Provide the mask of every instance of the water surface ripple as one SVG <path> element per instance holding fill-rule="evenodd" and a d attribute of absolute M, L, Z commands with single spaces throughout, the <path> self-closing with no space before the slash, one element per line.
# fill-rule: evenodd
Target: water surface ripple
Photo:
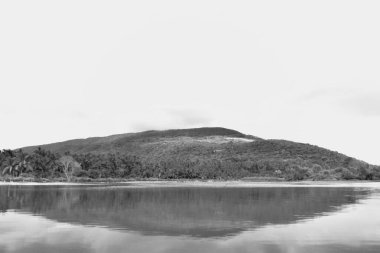
<path fill-rule="evenodd" d="M 312 186 L 296 187 L 145 187 L 50 186 L 0 185 L 0 252 L 40 253 L 47 252 L 103 252 L 111 253 L 132 252 L 297 252 L 380 252 L 380 188 L 363 186 L 331 187 L 316 187 Z"/>

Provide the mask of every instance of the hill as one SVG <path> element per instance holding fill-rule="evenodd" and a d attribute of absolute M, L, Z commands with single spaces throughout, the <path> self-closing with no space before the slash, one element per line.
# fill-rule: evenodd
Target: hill
<path fill-rule="evenodd" d="M 30 153 L 39 147 L 40 147 L 53 152 L 63 153 L 67 152 L 78 153 L 85 153 L 89 152 L 96 153 L 123 152 L 128 151 L 132 151 L 144 144 L 171 141 L 182 141 L 186 142 L 193 141 L 212 141 L 213 137 L 219 137 L 220 140 L 225 139 L 226 142 L 234 140 L 229 138 L 256 140 L 261 139 L 256 137 L 245 135 L 237 131 L 218 127 L 209 128 L 177 129 L 173 130 L 155 131 L 148 131 L 136 133 L 130 133 L 107 136 L 108 137 L 93 137 L 85 139 L 77 139 L 61 142 L 37 146 L 26 147 L 22 148 L 25 152 Z"/>
<path fill-rule="evenodd" d="M 180 178 L 193 179 L 231 179 L 246 178 L 250 179 L 265 178 L 271 180 L 300 180 L 309 179 L 313 180 L 366 179 L 380 179 L 380 168 L 348 156 L 316 146 L 282 140 L 265 140 L 261 138 L 244 134 L 234 130 L 214 127 L 210 128 L 183 129 L 160 131 L 149 131 L 83 139 L 79 139 L 45 145 L 22 148 L 23 152 L 32 154 L 32 164 L 35 168 L 34 175 L 41 177 L 58 177 L 63 175 L 59 164 L 47 162 L 58 160 L 61 155 L 69 153 L 81 164 L 81 168 L 74 171 L 74 176 L 86 178 L 153 178 L 176 179 Z"/>

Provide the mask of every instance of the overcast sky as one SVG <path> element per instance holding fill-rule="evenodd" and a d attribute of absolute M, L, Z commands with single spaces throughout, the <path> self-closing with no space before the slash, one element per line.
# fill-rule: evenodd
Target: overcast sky
<path fill-rule="evenodd" d="M 354 0 L 285 1 L 195 0 L 188 1 L 174 0 L 105 1 L 88 0 L 43 1 L 13 0 L 0 2 L 0 148 L 10 148 L 61 141 L 69 139 L 155 129 L 184 128 L 207 126 L 222 126 L 265 138 L 278 138 L 314 144 L 344 153 L 380 165 L 380 0 Z"/>

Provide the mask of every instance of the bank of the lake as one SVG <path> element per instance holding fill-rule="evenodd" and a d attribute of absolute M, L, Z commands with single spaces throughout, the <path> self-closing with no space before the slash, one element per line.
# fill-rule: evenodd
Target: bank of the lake
<path fill-rule="evenodd" d="M 39 186 L 37 185 L 46 186 L 78 186 L 82 185 L 95 186 L 111 186 L 134 187 L 217 187 L 215 188 L 222 187 L 357 187 L 376 188 L 380 188 L 380 181 L 297 181 L 287 182 L 265 181 L 255 181 L 233 180 L 155 180 L 137 180 L 121 181 L 112 180 L 108 181 L 86 182 L 62 182 L 46 181 L 42 182 L 32 181 L 27 182 L 17 181 L 0 181 L 0 185 L 12 185 Z"/>

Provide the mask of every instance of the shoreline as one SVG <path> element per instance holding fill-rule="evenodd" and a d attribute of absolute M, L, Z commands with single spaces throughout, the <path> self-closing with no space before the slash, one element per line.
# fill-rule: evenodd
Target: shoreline
<path fill-rule="evenodd" d="M 118 187 L 144 188 L 155 187 L 227 187 L 231 188 L 236 187 L 314 187 L 357 187 L 380 188 L 380 181 L 289 181 L 285 182 L 277 181 L 255 181 L 233 180 L 227 180 L 225 181 L 219 180 L 149 180 L 133 180 L 129 181 L 120 181 L 86 182 L 16 182 L 12 182 L 0 181 L 0 186 L 74 186 L 95 186 Z"/>

